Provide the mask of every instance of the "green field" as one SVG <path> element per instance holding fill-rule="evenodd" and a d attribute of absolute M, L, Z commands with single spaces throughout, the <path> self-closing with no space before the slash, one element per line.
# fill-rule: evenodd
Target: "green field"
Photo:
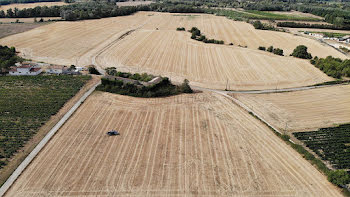
<path fill-rule="evenodd" d="M 45 122 L 49 120 L 51 116 L 56 114 L 63 105 L 78 92 L 83 85 L 92 77 L 89 76 L 4 76 L 0 78 L 0 168 L 2 168 L 8 161 L 20 148 L 24 146 L 27 141 L 33 137 L 33 136 Z"/>
<path fill-rule="evenodd" d="M 311 17 L 306 17 L 283 14 L 278 14 L 269 12 L 253 10 L 238 11 L 232 10 L 215 10 L 213 12 L 219 15 L 228 17 L 229 18 L 236 20 L 252 19 L 265 20 L 283 20 L 302 21 L 321 21 L 320 19 Z"/>

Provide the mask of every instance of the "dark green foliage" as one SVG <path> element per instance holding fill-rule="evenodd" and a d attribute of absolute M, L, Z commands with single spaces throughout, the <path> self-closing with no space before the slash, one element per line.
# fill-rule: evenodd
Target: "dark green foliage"
<path fill-rule="evenodd" d="M 49 120 L 51 116 L 56 114 L 61 107 L 73 96 L 74 96 L 90 77 L 91 76 L 70 76 L 64 75 L 58 76 L 54 75 L 50 76 L 40 76 L 4 76 L 0 77 L 0 155 L 5 158 L 0 159 L 0 167 L 4 160 L 11 158 L 10 157 L 15 153 L 31 138 L 45 122 Z"/>
<path fill-rule="evenodd" d="M 191 38 L 191 39 L 195 39 L 195 40 L 204 42 L 205 43 L 222 44 L 224 44 L 224 41 L 223 40 L 207 39 L 205 35 L 202 35 L 200 30 L 196 27 L 193 27 L 188 31 L 192 33 Z"/>
<path fill-rule="evenodd" d="M 260 22 L 262 21 L 254 21 L 253 24 L 254 28 L 257 29 L 264 29 L 264 25 Z"/>
<path fill-rule="evenodd" d="M 324 24 L 314 24 L 304 23 L 286 22 L 278 22 L 277 25 L 278 27 L 282 27 L 299 28 L 308 28 L 325 29 L 342 30 L 350 30 L 350 27 L 348 26 L 339 26 Z"/>
<path fill-rule="evenodd" d="M 295 137 L 305 143 L 305 145 L 317 154 L 321 158 L 328 161 L 337 169 L 350 169 L 350 147 L 348 146 L 350 143 L 350 124 L 345 124 L 337 127 L 323 128 L 316 131 L 304 132 L 293 133 Z"/>
<path fill-rule="evenodd" d="M 350 178 L 349 173 L 348 173 L 344 170 L 334 170 L 336 171 L 332 171 L 328 173 L 328 180 L 332 183 L 339 186 L 342 186 L 347 184 L 350 183 Z"/>
<path fill-rule="evenodd" d="M 307 47 L 303 45 L 300 45 L 296 47 L 291 55 L 292 56 L 299 58 L 306 59 L 312 59 L 312 55 L 311 54 L 307 52 Z"/>
<path fill-rule="evenodd" d="M 119 80 L 115 80 L 103 78 L 101 80 L 102 84 L 101 85 L 97 87 L 97 90 L 113 93 L 132 96 L 137 97 L 143 97 L 147 98 L 152 97 L 162 97 L 174 95 L 182 93 L 191 93 L 193 92 L 191 88 L 189 87 L 188 82 L 186 79 L 183 84 L 179 86 L 173 85 L 167 77 L 161 79 L 163 80 L 160 83 L 149 86 L 137 85 L 129 83 L 124 83 L 123 81 Z"/>
<path fill-rule="evenodd" d="M 260 46 L 259 45 L 258 49 L 261 50 L 265 51 L 266 49 L 266 47 Z"/>
<path fill-rule="evenodd" d="M 14 47 L 9 48 L 9 47 L 0 45 L 0 72 L 8 70 L 10 66 L 14 66 L 16 62 L 22 61 L 24 60 L 16 55 L 16 51 Z"/>
<path fill-rule="evenodd" d="M 268 53 L 269 52 L 273 52 L 273 46 L 271 46 L 267 48 Z"/>
<path fill-rule="evenodd" d="M 23 4 L 24 3 L 28 3 L 43 2 L 57 2 L 62 0 L 0 0 L 0 5 L 5 5 L 19 3 Z"/>
<path fill-rule="evenodd" d="M 185 31 L 185 28 L 183 27 L 179 27 L 175 30 L 180 31 Z"/>
<path fill-rule="evenodd" d="M 350 77 L 350 59 L 342 60 L 339 58 L 334 58 L 331 56 L 329 56 L 325 58 L 318 58 L 316 57 L 312 60 L 310 62 L 325 73 L 330 76 L 336 78 L 346 77 Z"/>
<path fill-rule="evenodd" d="M 283 50 L 279 48 L 274 48 L 273 51 L 274 54 L 278 55 L 283 56 Z"/>
<path fill-rule="evenodd" d="M 88 70 L 90 74 L 101 75 L 101 74 L 95 67 L 91 66 L 87 68 L 89 69 Z"/>
<path fill-rule="evenodd" d="M 121 77 L 126 78 L 132 79 L 135 80 L 147 82 L 152 80 L 155 76 L 151 75 L 152 74 L 143 73 L 141 74 L 137 73 L 133 74 L 128 72 L 118 72 L 115 67 L 109 67 L 105 69 L 107 74 L 113 76 Z"/>

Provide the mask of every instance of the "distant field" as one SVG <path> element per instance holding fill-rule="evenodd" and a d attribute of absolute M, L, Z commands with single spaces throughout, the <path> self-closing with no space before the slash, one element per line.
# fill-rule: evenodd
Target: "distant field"
<path fill-rule="evenodd" d="M 95 92 L 84 103 L 67 123 L 63 126 L 12 186 L 6 196 L 40 196 L 44 195 L 57 196 L 232 196 L 341 196 L 337 188 L 329 183 L 324 176 L 296 152 L 276 136 L 267 127 L 226 98 L 215 94 L 205 93 L 153 99 L 141 99 L 99 92 Z M 109 129 L 117 129 L 122 135 L 110 137 L 105 134 Z"/>
<path fill-rule="evenodd" d="M 290 15 L 300 17 L 307 17 L 316 18 L 322 20 L 325 18 L 318 16 L 308 13 L 305 13 L 297 11 L 269 11 L 267 12 L 275 14 Z"/>
<path fill-rule="evenodd" d="M 2 10 L 6 11 L 11 8 L 13 11 L 14 9 L 15 8 L 21 9 L 28 8 L 33 8 L 39 6 L 48 6 L 46 7 L 55 6 L 60 6 L 68 4 L 64 2 L 39 2 L 37 3 L 32 3 L 18 4 L 14 4 L 4 5 L 0 6 L 0 10 Z"/>
<path fill-rule="evenodd" d="M 73 22 L 59 22 L 45 26 L 20 34 L 1 39 L 0 44 L 14 46 L 19 49 L 24 57 L 40 61 L 67 65 L 76 64 L 83 66 L 95 64 L 101 67 L 115 66 L 124 71 L 146 72 L 167 76 L 179 82 L 186 78 L 190 80 L 194 85 L 224 89 L 228 83 L 230 89 L 269 89 L 309 85 L 326 81 L 333 80 L 314 67 L 307 61 L 289 57 L 282 57 L 265 52 L 256 50 L 260 46 L 267 47 L 271 45 L 283 49 L 286 56 L 290 54 L 297 45 L 304 44 L 314 56 L 323 57 L 330 55 L 344 59 L 346 56 L 331 47 L 321 44 L 314 40 L 279 32 L 255 30 L 252 25 L 242 22 L 237 22 L 221 17 L 203 14 L 177 14 L 150 12 L 140 12 L 130 16 Z M 190 32 L 176 32 L 176 28 L 182 26 L 188 29 L 196 25 L 207 37 L 225 41 L 226 45 L 207 44 L 190 39 Z M 238 45 L 247 46 L 247 48 L 238 47 Z M 228 46 L 232 42 L 235 46 Z"/>
<path fill-rule="evenodd" d="M 273 125 L 282 130 L 287 129 L 287 131 L 304 131 L 315 130 L 319 128 L 328 127 L 332 126 L 336 124 L 341 124 L 350 122 L 350 85 L 342 85 L 340 86 L 336 86 L 303 91 L 267 94 L 235 94 L 234 96 Z"/>
<path fill-rule="evenodd" d="M 0 18 L 0 23 L 12 23 L 12 24 L 16 22 L 18 20 L 19 22 L 28 23 L 34 23 L 34 18 Z M 60 17 L 59 17 L 40 17 L 36 18 L 38 22 L 41 18 L 43 18 L 44 22 L 47 22 L 49 20 L 59 20 L 62 18 Z"/>
<path fill-rule="evenodd" d="M 2 38 L 11 35 L 24 32 L 38 27 L 45 24 L 41 23 L 33 23 L 31 24 L 0 24 L 0 38 Z"/>
<path fill-rule="evenodd" d="M 143 5 L 147 5 L 152 3 L 152 1 L 127 1 L 123 2 L 119 2 L 115 3 L 118 4 L 116 5 L 121 7 L 126 6 L 132 6 Z"/>

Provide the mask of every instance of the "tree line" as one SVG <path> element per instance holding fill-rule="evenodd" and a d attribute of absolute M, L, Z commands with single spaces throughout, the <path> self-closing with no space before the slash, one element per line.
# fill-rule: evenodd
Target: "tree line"
<path fill-rule="evenodd" d="M 278 27 L 282 27 L 299 28 L 308 28 L 325 29 L 342 30 L 350 30 L 350 26 L 338 26 L 327 24 L 313 24 L 305 23 L 287 22 L 278 22 L 277 25 Z"/>

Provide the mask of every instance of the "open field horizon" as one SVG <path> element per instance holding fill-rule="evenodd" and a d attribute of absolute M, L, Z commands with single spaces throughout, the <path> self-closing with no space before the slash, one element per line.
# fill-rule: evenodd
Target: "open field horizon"
<path fill-rule="evenodd" d="M 308 162 L 259 121 L 237 106 L 229 99 L 214 93 L 185 94 L 171 97 L 150 99 L 135 98 L 99 92 L 95 92 L 84 103 L 67 123 L 59 131 L 22 174 L 5 196 L 48 195 L 53 196 L 84 195 L 173 196 L 196 196 L 200 195 L 221 196 L 233 195 L 246 196 L 258 195 L 279 196 L 342 196 L 337 188 L 329 183 L 326 178 Z M 105 133 L 111 129 L 117 129 L 122 135 L 109 138 Z"/>
<path fill-rule="evenodd" d="M 223 17 L 204 14 L 189 15 L 151 12 L 139 12 L 130 16 L 118 17 L 84 21 L 70 22 L 59 22 L 34 29 L 27 32 L 7 37 L 0 40 L 1 44 L 15 46 L 25 58 L 56 64 L 86 66 L 92 64 L 102 68 L 114 66 L 122 71 L 145 72 L 167 76 L 179 83 L 186 78 L 194 85 L 218 89 L 225 89 L 227 84 L 229 89 L 245 90 L 264 89 L 286 88 L 304 86 L 334 80 L 312 66 L 308 61 L 290 57 L 281 57 L 267 52 L 256 50 L 259 45 L 268 47 L 270 45 L 284 49 L 286 56 L 299 44 L 304 44 L 308 46 L 311 53 L 320 57 L 331 55 L 338 57 L 345 58 L 346 56 L 330 47 L 322 45 L 314 40 L 279 32 L 256 30 L 249 24 L 230 20 Z M 209 38 L 225 40 L 226 45 L 207 44 L 190 39 L 190 32 L 176 32 L 176 28 L 183 26 L 189 28 L 196 26 Z M 238 47 L 238 45 L 243 46 L 248 43 L 248 48 Z M 231 42 L 235 43 L 233 47 L 227 44 Z M 282 40 L 291 40 L 294 42 L 286 42 Z"/>

